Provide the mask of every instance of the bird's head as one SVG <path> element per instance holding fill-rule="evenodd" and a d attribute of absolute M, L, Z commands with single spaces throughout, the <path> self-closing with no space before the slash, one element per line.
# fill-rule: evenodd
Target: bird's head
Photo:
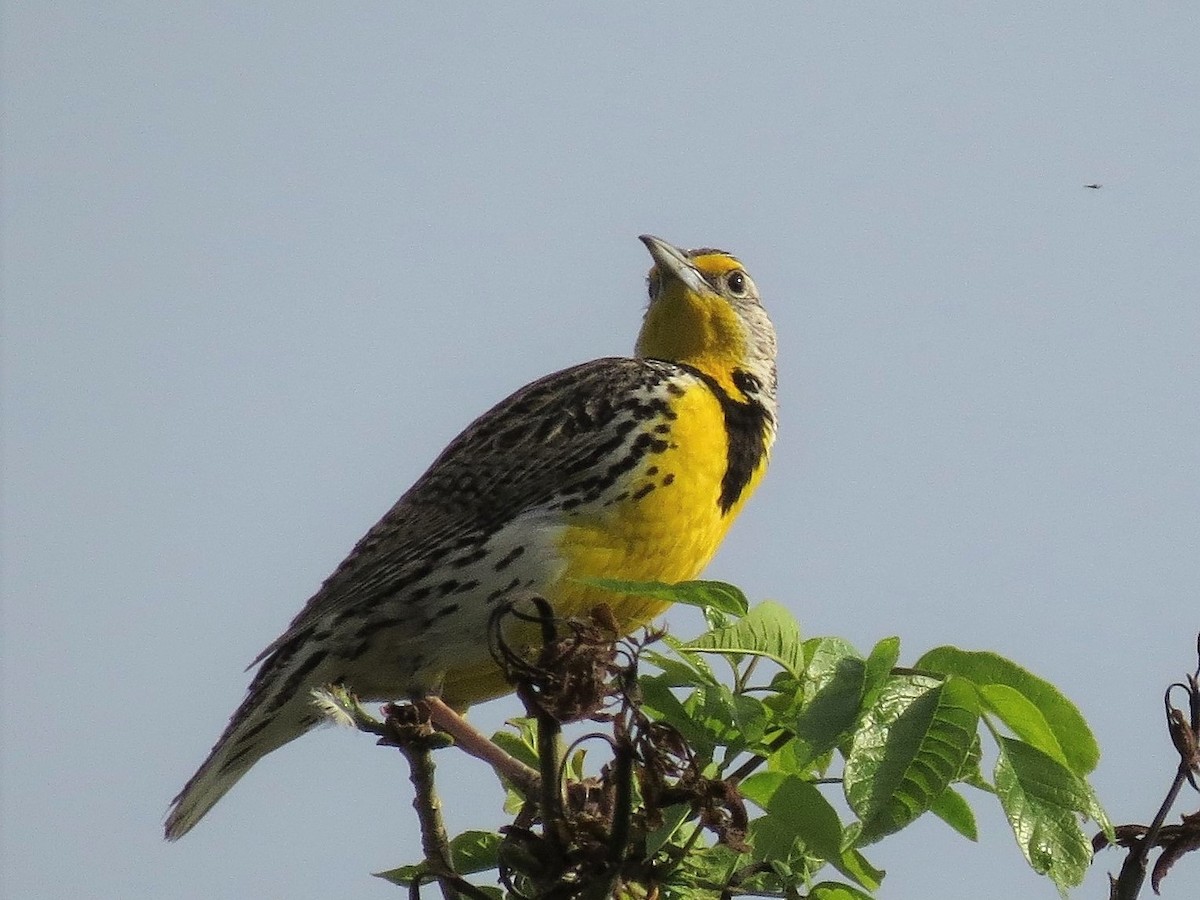
<path fill-rule="evenodd" d="M 636 347 L 638 357 L 662 359 L 691 366 L 716 380 L 737 401 L 758 401 L 774 415 L 776 380 L 776 332 L 760 301 L 757 287 L 738 259 L 724 251 L 709 248 L 684 251 L 656 237 L 644 234 L 641 238 L 655 261 L 648 275 L 649 303 Z"/>

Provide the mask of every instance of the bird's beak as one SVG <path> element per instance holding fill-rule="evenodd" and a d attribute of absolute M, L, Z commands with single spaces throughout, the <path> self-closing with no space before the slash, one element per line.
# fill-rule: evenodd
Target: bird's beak
<path fill-rule="evenodd" d="M 660 278 L 673 278 L 682 283 L 685 289 L 697 293 L 711 294 L 714 290 L 695 267 L 685 252 L 661 239 L 651 235 L 642 235 L 638 238 L 644 243 L 653 259 Z"/>

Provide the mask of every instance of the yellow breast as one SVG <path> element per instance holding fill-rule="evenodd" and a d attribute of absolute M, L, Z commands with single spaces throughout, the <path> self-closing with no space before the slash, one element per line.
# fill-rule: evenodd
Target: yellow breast
<path fill-rule="evenodd" d="M 764 474 L 767 460 L 765 453 L 740 496 L 727 512 L 721 509 L 720 499 L 729 456 L 729 437 L 722 408 L 716 396 L 705 385 L 694 381 L 683 395 L 672 399 L 672 408 L 678 417 L 672 422 L 666 451 L 648 456 L 626 479 L 610 503 L 574 514 L 559 537 L 559 550 L 566 562 L 565 573 L 547 593 L 561 615 L 582 615 L 601 602 L 611 605 L 625 632 L 661 613 L 668 605 L 654 599 L 615 595 L 580 583 L 588 579 L 678 582 L 696 577 L 716 552 L 731 523 Z"/>
<path fill-rule="evenodd" d="M 671 390 L 662 385 L 674 418 L 647 419 L 638 430 L 664 443 L 660 451 L 643 454 L 636 465 L 588 502 L 558 511 L 559 521 L 541 515 L 519 539 L 533 546 L 546 536 L 550 543 L 531 555 L 545 560 L 544 574 L 555 573 L 535 589 L 561 617 L 584 616 L 601 603 L 611 608 L 622 633 L 628 633 L 662 613 L 668 605 L 659 599 L 612 593 L 589 585 L 590 580 L 656 581 L 671 583 L 695 578 L 715 554 L 730 525 L 764 475 L 773 431 L 764 419 L 761 454 L 733 502 L 723 505 L 726 476 L 731 463 L 731 437 L 725 409 L 714 390 L 699 377 L 678 378 Z M 489 658 L 471 659 L 445 673 L 441 694 L 450 704 L 464 706 L 508 691 L 503 676 Z M 507 633 L 511 645 L 536 645 L 541 636 L 537 626 L 510 623 Z M 597 463 L 598 471 L 618 461 L 623 451 L 617 451 L 610 463 Z"/>

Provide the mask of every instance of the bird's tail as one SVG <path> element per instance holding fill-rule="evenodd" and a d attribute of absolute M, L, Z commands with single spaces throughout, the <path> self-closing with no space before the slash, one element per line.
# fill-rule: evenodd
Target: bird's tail
<path fill-rule="evenodd" d="M 308 731 L 322 720 L 305 683 L 299 673 L 276 653 L 266 661 L 250 688 L 247 697 L 232 717 L 229 724 L 204 762 L 172 802 L 165 821 L 165 838 L 173 841 L 187 833 L 259 759 Z"/>

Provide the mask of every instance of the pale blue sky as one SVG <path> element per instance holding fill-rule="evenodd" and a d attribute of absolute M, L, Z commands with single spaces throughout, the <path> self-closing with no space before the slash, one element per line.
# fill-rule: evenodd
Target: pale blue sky
<path fill-rule="evenodd" d="M 1193 4 L 1049 3 L 759 6 L 522 4 L 433 11 L 412 4 L 8 3 L 3 4 L 3 695 L 0 882 L 5 898 L 403 897 L 366 873 L 416 858 L 415 828 L 401 762 L 358 734 L 325 730 L 268 757 L 179 845 L 161 842 L 161 814 L 242 698 L 245 664 L 273 639 L 331 568 L 464 424 L 514 388 L 554 368 L 631 349 L 644 301 L 642 233 L 735 251 L 752 271 L 780 332 L 782 425 L 771 472 L 708 573 L 789 604 L 810 634 L 843 634 L 865 651 L 882 636 L 900 634 L 906 662 L 938 643 L 1000 651 L 1061 685 L 1091 719 L 1106 754 L 1094 781 L 1116 820 L 1148 820 L 1175 765 L 1161 725 L 1160 689 L 1190 666 L 1200 618 L 1200 202 L 1200 13 Z M 932 819 L 873 850 L 892 900 L 1055 896 L 1026 869 L 992 802 L 980 796 L 982 842 L 972 846 Z M 499 821 L 476 766 L 443 760 L 452 826 Z M 1163 896 L 1195 897 L 1200 861 L 1184 860 Z M 1108 856 L 1078 896 L 1103 897 Z M 517 709 L 505 700 L 479 712 L 488 725 Z M 670 619 L 685 634 L 700 624 L 684 613 Z"/>

